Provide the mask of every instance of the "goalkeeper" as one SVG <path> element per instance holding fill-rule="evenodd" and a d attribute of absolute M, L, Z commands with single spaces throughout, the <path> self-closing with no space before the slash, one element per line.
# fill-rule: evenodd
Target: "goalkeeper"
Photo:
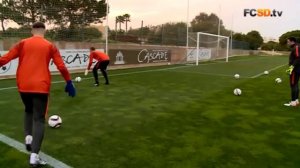
<path fill-rule="evenodd" d="M 97 86 L 99 86 L 98 71 L 98 69 L 100 69 L 104 77 L 106 82 L 104 83 L 107 85 L 109 85 L 109 82 L 107 72 L 107 66 L 109 65 L 110 59 L 108 55 L 100 51 L 95 50 L 95 48 L 91 46 L 90 51 L 89 63 L 86 70 L 85 71 L 85 75 L 87 75 L 89 70 L 90 70 L 91 66 L 93 62 L 93 59 L 96 59 L 98 61 L 95 65 L 93 69 L 93 73 L 95 81 L 94 85 Z"/>
<path fill-rule="evenodd" d="M 291 101 L 289 103 L 283 104 L 286 106 L 298 106 L 299 104 L 299 99 L 298 101 L 299 95 L 299 89 L 298 84 L 300 76 L 300 51 L 299 44 L 297 44 L 296 39 L 295 37 L 289 37 L 287 40 L 287 44 L 291 47 L 291 51 L 289 59 L 289 68 L 287 71 L 290 76 L 291 97 Z"/>
<path fill-rule="evenodd" d="M 51 58 L 66 82 L 65 90 L 70 96 L 75 97 L 76 91 L 72 83 L 70 75 L 57 48 L 51 43 L 44 38 L 46 30 L 45 24 L 41 22 L 37 22 L 32 25 L 32 37 L 22 40 L 9 50 L 9 52 L 0 58 L 0 67 L 14 59 L 19 58 L 18 67 L 16 77 L 18 89 L 21 98 L 25 107 L 24 125 L 25 141 L 26 149 L 30 152 L 29 163 L 32 167 L 38 167 L 47 163 L 40 159 L 39 155 L 38 155 L 43 141 L 45 128 L 45 116 L 47 111 L 51 81 L 51 75 L 49 69 L 49 63 Z"/>

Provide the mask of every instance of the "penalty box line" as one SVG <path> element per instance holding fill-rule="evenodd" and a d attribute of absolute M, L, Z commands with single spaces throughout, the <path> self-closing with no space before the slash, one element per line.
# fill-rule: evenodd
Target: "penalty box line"
<path fill-rule="evenodd" d="M 284 64 L 277 66 L 268 70 L 266 70 L 270 72 L 276 70 L 284 66 L 287 66 L 287 64 Z M 263 71 L 262 73 L 260 73 L 249 78 L 257 78 L 265 74 L 264 73 Z"/>

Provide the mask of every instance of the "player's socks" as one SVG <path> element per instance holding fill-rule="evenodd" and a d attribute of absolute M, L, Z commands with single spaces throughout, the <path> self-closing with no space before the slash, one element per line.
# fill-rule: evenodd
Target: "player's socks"
<path fill-rule="evenodd" d="M 32 137 L 31 135 L 27 135 L 25 138 L 25 146 L 27 151 L 30 152 L 31 151 Z"/>

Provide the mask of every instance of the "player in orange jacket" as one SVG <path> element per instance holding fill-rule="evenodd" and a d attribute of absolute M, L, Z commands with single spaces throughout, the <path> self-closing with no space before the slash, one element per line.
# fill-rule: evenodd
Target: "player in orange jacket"
<path fill-rule="evenodd" d="M 9 50 L 9 52 L 2 57 L 0 57 L 0 67 L 14 59 L 19 58 L 19 62 L 16 77 L 18 90 L 25 107 L 24 128 L 26 149 L 31 152 L 29 163 L 33 168 L 47 163 L 39 158 L 38 154 L 41 147 L 44 135 L 45 121 L 45 117 L 47 110 L 51 80 L 51 75 L 49 69 L 49 63 L 52 58 L 54 63 L 64 78 L 67 84 L 65 90 L 70 96 L 74 97 L 76 93 L 75 89 L 72 83 L 70 75 L 57 48 L 51 43 L 44 38 L 45 30 L 45 24 L 41 22 L 37 22 L 32 25 L 32 37 L 22 40 Z"/>
<path fill-rule="evenodd" d="M 96 59 L 98 61 L 94 67 L 93 69 L 93 73 L 95 81 L 95 86 L 99 86 L 98 71 L 98 69 L 100 69 L 105 79 L 105 84 L 108 85 L 109 83 L 107 72 L 107 67 L 109 64 L 110 60 L 109 56 L 104 53 L 100 51 L 95 50 L 95 48 L 93 47 L 90 48 L 90 53 L 89 62 L 88 66 L 85 72 L 85 75 L 87 75 L 88 71 L 88 69 L 89 71 L 93 62 L 93 59 Z"/>

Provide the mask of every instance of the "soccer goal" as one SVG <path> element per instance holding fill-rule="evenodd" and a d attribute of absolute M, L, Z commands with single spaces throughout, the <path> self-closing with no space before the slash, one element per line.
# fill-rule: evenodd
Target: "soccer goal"
<path fill-rule="evenodd" d="M 197 66 L 200 61 L 221 60 L 223 60 L 227 62 L 228 62 L 229 52 L 229 37 L 213 34 L 201 32 L 196 32 L 198 33 L 193 33 L 189 34 L 189 40 L 191 45 L 189 47 L 187 53 L 188 53 L 187 58 L 187 62 L 191 63 L 195 63 Z"/>

